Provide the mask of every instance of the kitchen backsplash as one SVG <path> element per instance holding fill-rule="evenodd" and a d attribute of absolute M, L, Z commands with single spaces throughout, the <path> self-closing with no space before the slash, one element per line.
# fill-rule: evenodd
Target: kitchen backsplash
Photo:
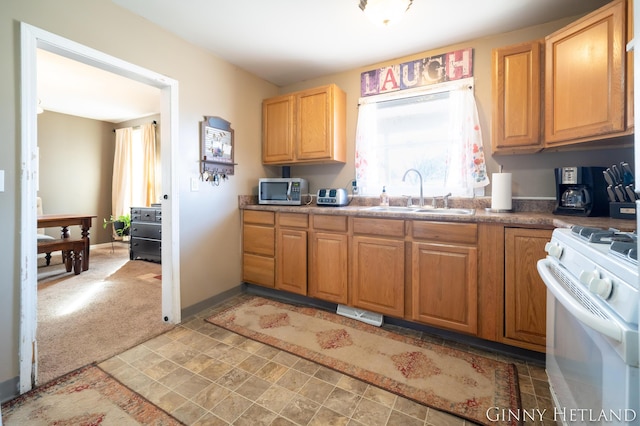
<path fill-rule="evenodd" d="M 513 198 L 512 203 L 513 211 L 520 212 L 534 212 L 551 213 L 555 206 L 555 199 L 521 199 Z M 449 197 L 449 207 L 454 208 L 466 208 L 483 209 L 491 207 L 491 196 L 486 197 L 464 198 Z M 350 200 L 350 206 L 374 206 L 380 203 L 379 197 L 357 196 Z M 258 204 L 257 196 L 253 195 L 240 195 L 238 198 L 239 208 L 248 205 Z M 397 197 L 391 196 L 389 205 L 402 206 L 406 205 L 406 197 Z M 425 204 L 430 206 L 432 201 L 431 197 L 425 197 Z M 438 199 L 438 206 L 442 206 L 442 200 Z M 314 194 L 312 205 L 316 206 Z M 414 203 L 418 201 L 414 196 Z"/>

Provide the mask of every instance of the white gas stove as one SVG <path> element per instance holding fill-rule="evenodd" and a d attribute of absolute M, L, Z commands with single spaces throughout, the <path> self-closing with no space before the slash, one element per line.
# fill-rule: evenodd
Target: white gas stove
<path fill-rule="evenodd" d="M 638 339 L 638 307 L 640 296 L 638 283 L 637 238 L 635 233 L 624 233 L 616 230 L 581 227 L 576 226 L 570 229 L 555 229 L 546 248 L 548 256 L 538 262 L 538 270 L 547 287 L 547 343 L 546 368 L 558 416 L 555 420 L 565 424 L 639 424 L 640 409 Z M 576 420 L 575 413 L 589 416 Z"/>
<path fill-rule="evenodd" d="M 570 229 L 559 228 L 554 231 L 551 242 L 546 247 L 548 254 L 573 277 L 578 279 L 582 285 L 581 289 L 588 290 L 596 304 L 613 315 L 621 317 L 622 321 L 637 325 L 638 321 L 638 304 L 639 296 L 638 285 L 637 238 L 635 233 L 624 233 L 611 229 L 604 229 L 575 226 Z"/>

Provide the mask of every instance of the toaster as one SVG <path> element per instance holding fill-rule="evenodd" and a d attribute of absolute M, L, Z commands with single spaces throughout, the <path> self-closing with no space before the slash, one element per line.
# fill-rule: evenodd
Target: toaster
<path fill-rule="evenodd" d="M 349 201 L 348 198 L 347 190 L 343 188 L 324 188 L 318 190 L 317 195 L 317 205 L 322 206 L 343 206 L 347 205 Z"/>

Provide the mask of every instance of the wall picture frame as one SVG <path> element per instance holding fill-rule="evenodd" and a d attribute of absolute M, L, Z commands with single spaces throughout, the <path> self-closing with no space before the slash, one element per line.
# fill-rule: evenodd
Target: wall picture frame
<path fill-rule="evenodd" d="M 204 120 L 201 123 L 201 158 L 203 172 L 208 171 L 223 175 L 233 175 L 235 163 L 234 160 L 234 131 L 229 122 L 219 117 L 213 116 L 204 116 Z"/>

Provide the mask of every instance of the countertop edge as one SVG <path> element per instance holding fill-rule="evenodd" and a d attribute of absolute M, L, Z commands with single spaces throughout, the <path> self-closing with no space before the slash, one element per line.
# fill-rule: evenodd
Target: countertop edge
<path fill-rule="evenodd" d="M 545 228 L 564 228 L 576 225 L 589 226 L 603 228 L 613 228 L 625 231 L 631 231 L 636 229 L 636 221 L 606 217 L 561 216 L 543 212 L 490 212 L 483 209 L 476 209 L 474 215 L 424 214 L 409 212 L 384 212 L 367 210 L 372 206 L 350 206 L 338 207 L 310 205 L 294 206 L 288 206 L 253 204 L 239 204 L 240 210 L 249 210 L 307 214 L 322 215 L 335 215 L 377 218 L 410 220 L 448 222 L 481 223 L 490 223 Z"/>

